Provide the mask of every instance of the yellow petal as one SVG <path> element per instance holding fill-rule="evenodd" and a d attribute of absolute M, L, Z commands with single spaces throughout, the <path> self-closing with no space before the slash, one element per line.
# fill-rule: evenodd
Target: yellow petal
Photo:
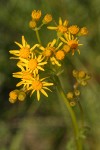
<path fill-rule="evenodd" d="M 62 42 L 67 43 L 67 41 L 62 37 L 60 37 L 61 41 L 64 41 Z"/>
<path fill-rule="evenodd" d="M 48 97 L 48 94 L 42 89 L 40 90 L 42 93 L 43 94 L 47 97 Z"/>
<path fill-rule="evenodd" d="M 25 46 L 25 42 L 26 44 L 24 36 L 22 36 L 22 44 L 24 48 Z"/>
<path fill-rule="evenodd" d="M 60 16 L 59 19 L 59 25 L 62 25 L 62 20 Z"/>
<path fill-rule="evenodd" d="M 58 28 L 59 27 L 54 27 L 48 26 L 47 28 L 51 30 L 57 30 Z"/>
<path fill-rule="evenodd" d="M 20 43 L 16 42 L 15 42 L 21 49 L 23 47 Z"/>
<path fill-rule="evenodd" d="M 38 89 L 37 91 L 37 99 L 39 102 L 40 98 L 40 93 Z"/>
<path fill-rule="evenodd" d="M 56 39 L 54 39 L 51 43 L 51 47 L 53 47 L 55 45 L 56 41 Z"/>

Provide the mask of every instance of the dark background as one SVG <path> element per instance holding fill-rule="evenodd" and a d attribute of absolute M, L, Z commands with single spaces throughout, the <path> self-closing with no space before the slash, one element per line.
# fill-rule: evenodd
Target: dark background
<path fill-rule="evenodd" d="M 64 74 L 60 77 L 64 88 L 66 92 L 72 88 L 72 82 L 71 73 L 74 68 L 82 69 L 90 73 L 92 77 L 89 83 L 86 87 L 81 89 L 81 103 L 83 107 L 85 115 L 85 123 L 90 129 L 84 142 L 85 150 L 99 150 L 100 146 L 99 144 L 100 130 L 100 121 L 99 117 L 100 109 L 100 69 L 100 8 L 100 0 L 25 0 L 0 0 L 0 150 L 61 150 L 71 150 L 71 148 L 68 149 L 68 143 L 70 146 L 70 140 L 73 135 L 72 131 L 73 132 L 69 115 L 63 103 L 59 100 L 58 94 L 54 88 L 52 93 L 49 93 L 49 98 L 42 97 L 38 103 L 34 96 L 28 99 L 24 102 L 14 103 L 16 104 L 10 104 L 8 100 L 9 98 L 9 92 L 14 89 L 17 82 L 16 78 L 12 78 L 12 73 L 17 71 L 16 62 L 9 59 L 10 55 L 8 50 L 17 48 L 13 41 L 21 42 L 21 36 L 24 35 L 27 40 L 30 44 L 36 44 L 36 39 L 35 35 L 28 25 L 31 18 L 31 14 L 32 10 L 36 9 L 36 10 L 40 9 L 43 14 L 50 13 L 57 22 L 60 15 L 64 19 L 68 19 L 71 24 L 76 24 L 81 27 L 85 26 L 88 28 L 89 32 L 88 36 L 85 37 L 80 41 L 85 45 L 80 48 L 81 52 L 81 55 L 75 54 L 74 58 L 73 56 L 69 57 L 65 62 Z M 51 40 L 51 37 L 54 36 L 52 31 L 47 33 L 44 28 L 40 33 L 43 40 L 44 44 Z M 80 114 L 79 109 L 75 108 L 76 113 L 79 121 L 80 121 Z"/>

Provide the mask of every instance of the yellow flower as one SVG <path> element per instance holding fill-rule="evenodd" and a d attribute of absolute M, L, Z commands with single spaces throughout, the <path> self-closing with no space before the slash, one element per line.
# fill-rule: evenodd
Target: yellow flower
<path fill-rule="evenodd" d="M 44 57 L 41 55 L 40 54 L 37 58 L 32 52 L 32 54 L 31 58 L 27 60 L 25 59 L 21 59 L 20 58 L 21 62 L 19 65 L 20 69 L 22 67 L 20 66 L 25 66 L 29 72 L 34 74 L 34 75 L 38 74 L 38 70 L 44 71 L 44 69 L 40 66 L 45 66 L 43 65 L 47 64 L 47 62 L 42 60 L 44 60 Z"/>
<path fill-rule="evenodd" d="M 82 27 L 80 30 L 80 35 L 87 35 L 88 33 L 88 29 L 86 27 Z"/>
<path fill-rule="evenodd" d="M 10 50 L 9 52 L 14 55 L 16 56 L 14 57 L 10 57 L 13 59 L 20 59 L 21 58 L 28 59 L 33 49 L 34 50 L 38 45 L 39 44 L 35 44 L 31 49 L 30 46 L 26 41 L 23 35 L 22 37 L 22 44 L 21 44 L 17 42 L 15 42 L 19 47 L 21 49 L 17 50 Z"/>
<path fill-rule="evenodd" d="M 41 46 L 39 47 L 43 52 L 43 56 L 47 57 L 51 57 L 61 46 L 63 43 L 61 41 L 56 48 L 55 45 L 57 41 L 55 38 L 53 41 L 48 43 L 46 47 Z"/>
<path fill-rule="evenodd" d="M 46 14 L 43 19 L 43 23 L 46 24 L 52 21 L 52 16 L 50 14 Z"/>
<path fill-rule="evenodd" d="M 13 73 L 13 77 L 18 78 L 22 79 L 21 80 L 18 84 L 17 82 L 17 86 L 16 84 L 17 87 L 23 85 L 23 86 L 27 91 L 28 86 L 29 88 L 29 83 L 27 81 L 32 79 L 33 77 L 32 73 L 31 73 L 22 66 L 20 65 L 18 66 L 22 69 L 20 70 L 22 71 Z"/>
<path fill-rule="evenodd" d="M 56 59 L 61 60 L 63 60 L 65 56 L 65 54 L 63 50 L 58 50 L 55 55 Z"/>
<path fill-rule="evenodd" d="M 44 81 L 46 78 L 39 79 L 39 75 L 37 75 L 36 78 L 31 79 L 33 80 L 29 80 L 30 88 L 29 86 L 28 90 L 31 91 L 31 96 L 36 90 L 37 94 L 37 100 L 40 100 L 40 92 L 47 97 L 48 97 L 48 94 L 44 91 L 47 90 L 51 91 L 48 87 L 48 86 L 52 86 L 53 84 L 54 83 L 49 83 Z"/>
<path fill-rule="evenodd" d="M 9 100 L 11 103 L 15 103 L 17 100 L 18 95 L 19 91 L 20 90 L 14 90 L 10 92 L 9 95 Z"/>
<path fill-rule="evenodd" d="M 67 43 L 67 45 L 71 48 L 72 52 L 72 54 L 73 56 L 76 49 L 80 55 L 80 52 L 78 48 L 78 46 L 81 46 L 83 44 L 79 44 L 79 40 L 78 40 L 76 36 L 76 38 L 72 35 L 70 33 L 66 34 L 66 32 L 64 35 L 65 39 L 62 37 L 59 38 L 65 43 Z"/>
<path fill-rule="evenodd" d="M 61 33 L 65 33 L 67 30 L 68 20 L 65 20 L 63 24 L 61 17 L 60 19 L 59 17 L 59 25 L 55 26 L 57 27 L 48 26 L 47 28 L 51 30 L 55 30 Z"/>
<path fill-rule="evenodd" d="M 33 20 L 39 21 L 38 20 L 40 19 L 41 15 L 41 11 L 39 10 L 35 11 L 37 10 L 33 10 L 31 15 Z"/>
<path fill-rule="evenodd" d="M 36 22 L 33 20 L 32 19 L 29 23 L 29 27 L 33 29 L 36 27 Z"/>
<path fill-rule="evenodd" d="M 77 34 L 79 30 L 79 26 L 78 28 L 77 25 L 73 25 L 69 27 L 68 30 L 71 34 Z"/>

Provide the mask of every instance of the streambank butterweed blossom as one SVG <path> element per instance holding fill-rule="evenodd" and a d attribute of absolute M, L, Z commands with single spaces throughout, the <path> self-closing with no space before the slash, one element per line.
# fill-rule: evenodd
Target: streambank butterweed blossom
<path fill-rule="evenodd" d="M 47 97 L 48 97 L 48 92 L 46 91 L 52 91 L 47 87 L 50 86 L 55 86 L 55 84 L 51 78 L 51 74 L 52 72 L 56 74 L 56 70 L 53 68 L 57 68 L 61 67 L 66 57 L 70 52 L 73 56 L 74 55 L 76 51 L 80 54 L 80 52 L 79 47 L 83 44 L 79 42 L 79 38 L 82 36 L 87 35 L 88 31 L 86 27 L 81 28 L 76 25 L 70 25 L 68 20 L 66 19 L 65 18 L 64 22 L 60 16 L 57 23 L 55 22 L 51 14 L 47 14 L 43 17 L 41 10 L 33 10 L 31 16 L 31 21 L 29 22 L 29 26 L 36 34 L 37 39 L 37 43 L 30 46 L 30 45 L 27 41 L 23 35 L 22 34 L 22 39 L 21 43 L 19 42 L 15 42 L 15 44 L 19 47 L 15 50 L 11 50 L 9 51 L 11 55 L 10 59 L 16 59 L 17 61 L 18 72 L 13 73 L 13 77 L 15 78 L 19 78 L 19 82 L 16 85 L 16 87 L 20 87 L 20 90 L 16 89 L 10 92 L 9 95 L 9 100 L 12 104 L 18 100 L 23 101 L 19 98 L 18 94 L 22 95 L 24 101 L 24 98 L 25 100 L 27 94 L 30 94 L 31 97 L 36 91 L 37 99 L 38 100 L 40 100 L 40 93 L 41 93 Z M 39 36 L 39 31 L 43 26 L 47 26 L 47 31 L 49 30 L 53 30 L 57 33 L 55 38 L 50 41 L 45 45 L 43 45 Z M 56 25 L 53 26 L 47 25 L 51 22 L 52 22 Z M 85 84 L 86 81 L 80 81 L 80 85 Z M 70 97 L 71 93 L 67 94 L 67 97 Z"/>
<path fill-rule="evenodd" d="M 30 19 L 29 25 L 30 29 L 35 33 L 34 38 L 34 39 L 37 38 L 37 42 L 31 46 L 28 41 L 28 36 L 27 39 L 24 35 L 16 42 L 15 43 L 18 47 L 14 50 L 15 49 L 8 51 L 11 55 L 10 59 L 14 59 L 18 62 L 16 64 L 18 68 L 17 72 L 12 73 L 12 76 L 19 79 L 19 81 L 16 85 L 16 89 L 12 90 L 9 94 L 9 100 L 12 104 L 19 101 L 24 101 L 27 99 L 27 95 L 34 96 L 39 101 L 41 98 L 41 94 L 42 94 L 46 97 L 48 97 L 51 91 L 52 92 L 53 91 L 53 87 L 55 86 L 59 92 L 60 96 L 62 96 L 62 99 L 70 114 L 72 121 L 74 132 L 75 141 L 77 150 L 82 150 L 82 143 L 80 137 L 80 131 L 77 123 L 77 119 L 75 113 L 73 109 L 74 106 L 78 106 L 78 107 L 82 113 L 83 114 L 82 106 L 81 105 L 79 100 L 81 95 L 80 86 L 86 87 L 85 86 L 87 85 L 89 78 L 90 80 L 90 75 L 86 72 L 82 70 L 78 70 L 76 69 L 72 71 L 72 76 L 74 77 L 75 81 L 74 85 L 72 85 L 72 89 L 69 91 L 64 92 L 62 85 L 60 82 L 59 75 L 61 75 L 64 71 L 63 67 L 64 63 L 64 60 L 67 59 L 67 56 L 73 57 L 74 60 L 74 55 L 78 52 L 79 55 L 81 52 L 81 46 L 83 46 L 84 45 L 80 42 L 80 38 L 87 35 L 88 31 L 86 27 L 80 27 L 77 25 L 71 25 L 69 20 L 65 19 L 63 21 L 61 17 L 59 17 L 57 23 L 54 19 L 51 14 L 49 14 L 43 15 L 41 11 L 42 10 L 33 10 L 31 16 L 31 21 Z M 40 38 L 39 32 L 44 26 L 46 30 L 45 32 L 55 32 L 56 36 L 54 37 L 46 43 Z M 85 120 L 83 118 L 82 120 L 82 126 L 84 121 Z"/>

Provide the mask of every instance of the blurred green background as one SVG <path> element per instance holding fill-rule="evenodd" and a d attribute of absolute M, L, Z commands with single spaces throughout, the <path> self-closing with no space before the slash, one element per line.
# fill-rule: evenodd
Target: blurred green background
<path fill-rule="evenodd" d="M 71 73 L 74 68 L 79 69 L 85 70 L 90 73 L 92 77 L 88 85 L 84 88 L 82 88 L 81 101 L 85 114 L 85 124 L 91 128 L 88 132 L 87 137 L 84 141 L 84 150 L 100 150 L 100 118 L 99 116 L 100 110 L 100 52 L 100 0 L 25 0 L 0 0 L 0 150 L 65 150 L 71 150 L 71 148 L 68 149 L 69 141 L 73 134 L 72 127 L 69 115 L 63 103 L 64 102 L 59 101 L 59 98 L 55 88 L 54 88 L 52 93 L 49 94 L 49 99 L 42 97 L 38 103 L 34 96 L 30 99 L 29 97 L 25 102 L 14 103 L 16 104 L 10 104 L 8 100 L 9 96 L 9 92 L 14 89 L 17 82 L 17 80 L 12 77 L 12 73 L 17 71 L 16 62 L 12 60 L 9 60 L 10 55 L 8 50 L 17 48 L 13 41 L 21 42 L 21 36 L 24 35 L 28 42 L 33 45 L 36 41 L 35 35 L 29 27 L 28 24 L 31 18 L 31 13 L 33 9 L 40 9 L 43 14 L 51 13 L 57 22 L 60 15 L 64 19 L 68 19 L 71 24 L 76 24 L 81 27 L 86 26 L 89 30 L 89 34 L 87 37 L 83 37 L 81 41 L 84 45 L 81 49 L 81 54 L 80 56 L 76 53 L 74 57 L 69 57 L 65 62 L 65 72 L 62 74 L 61 79 L 63 86 L 64 90 L 68 91 L 71 89 L 73 82 L 71 77 Z M 44 43 L 48 42 L 52 36 L 54 36 L 52 32 L 46 33 L 44 28 L 40 33 Z M 80 113 L 78 109 L 79 108 L 75 108 L 77 115 L 79 122 L 80 120 Z"/>

